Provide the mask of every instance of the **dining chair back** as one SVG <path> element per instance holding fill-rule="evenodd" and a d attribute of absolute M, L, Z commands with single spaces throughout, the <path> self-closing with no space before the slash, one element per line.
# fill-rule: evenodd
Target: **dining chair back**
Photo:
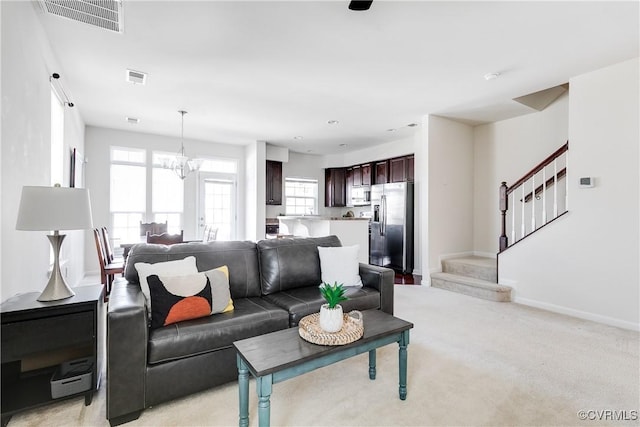
<path fill-rule="evenodd" d="M 97 229 L 93 229 L 94 238 L 95 242 L 97 255 L 101 273 L 101 283 L 105 285 L 105 301 L 110 293 L 115 274 L 123 274 L 124 270 L 124 262 L 115 262 L 113 263 L 108 261 L 101 230 Z"/>
<path fill-rule="evenodd" d="M 147 223 L 143 223 L 140 220 L 140 236 L 143 237 L 147 235 L 147 233 L 154 234 L 160 234 L 168 232 L 168 222 L 166 221 L 163 223 L 153 222 Z"/>
<path fill-rule="evenodd" d="M 149 243 L 169 245 L 180 243 L 184 243 L 183 234 L 183 230 L 178 234 L 170 234 L 166 233 L 158 234 L 152 234 L 147 232 L 146 238 L 146 242 Z"/>
<path fill-rule="evenodd" d="M 204 227 L 202 242 L 206 242 L 215 241 L 217 237 L 218 228 L 208 224 Z"/>
<path fill-rule="evenodd" d="M 105 260 L 108 263 L 113 263 L 115 259 L 114 251 L 111 245 L 111 242 L 107 227 L 103 227 L 99 230 L 101 231 L 103 246 L 104 244 Z"/>

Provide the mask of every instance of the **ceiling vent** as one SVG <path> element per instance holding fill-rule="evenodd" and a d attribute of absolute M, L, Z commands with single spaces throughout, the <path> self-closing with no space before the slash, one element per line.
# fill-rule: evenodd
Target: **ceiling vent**
<path fill-rule="evenodd" d="M 45 12 L 77 21 L 118 33 L 123 33 L 123 13 L 121 0 L 39 0 Z"/>
<path fill-rule="evenodd" d="M 141 121 L 140 120 L 139 118 L 127 117 L 126 116 L 126 121 L 130 124 L 137 124 Z"/>
<path fill-rule="evenodd" d="M 142 72 L 128 69 L 126 71 L 126 81 L 135 84 L 139 84 L 143 85 L 146 83 L 147 73 Z"/>

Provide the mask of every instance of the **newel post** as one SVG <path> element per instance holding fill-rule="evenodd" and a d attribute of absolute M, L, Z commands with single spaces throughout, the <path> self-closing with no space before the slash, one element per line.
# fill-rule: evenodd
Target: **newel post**
<path fill-rule="evenodd" d="M 506 233 L 506 213 L 508 209 L 508 197 L 507 192 L 508 188 L 506 182 L 502 182 L 499 191 L 499 208 L 501 212 L 501 234 L 499 238 L 499 251 L 501 252 L 505 250 L 508 245 L 508 239 Z"/>

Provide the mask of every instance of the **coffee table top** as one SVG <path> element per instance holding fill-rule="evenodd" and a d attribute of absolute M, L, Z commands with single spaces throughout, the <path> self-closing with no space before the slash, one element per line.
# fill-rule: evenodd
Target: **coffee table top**
<path fill-rule="evenodd" d="M 299 336 L 298 327 L 295 327 L 234 342 L 233 344 L 254 375 L 263 376 L 315 359 L 322 356 L 337 352 L 388 336 L 400 333 L 413 328 L 413 324 L 378 310 L 363 311 L 364 333 L 362 338 L 352 343 L 339 346 L 326 346 L 314 344 L 306 341 Z"/>

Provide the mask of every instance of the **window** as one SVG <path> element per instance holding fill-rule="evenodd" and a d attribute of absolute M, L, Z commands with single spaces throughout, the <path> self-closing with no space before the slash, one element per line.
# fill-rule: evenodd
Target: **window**
<path fill-rule="evenodd" d="M 148 172 L 147 151 L 143 149 L 112 147 L 111 152 L 111 167 L 110 208 L 112 216 L 113 237 L 124 242 L 134 242 L 139 240 L 140 222 L 168 222 L 168 232 L 174 234 L 179 233 L 183 228 L 182 221 L 184 201 L 184 188 L 183 181 L 178 178 L 173 171 L 162 167 L 163 160 L 172 154 L 161 152 L 153 152 L 150 175 L 150 189 L 147 180 Z"/>
<path fill-rule="evenodd" d="M 153 157 L 152 182 L 152 217 L 154 222 L 167 222 L 168 226 L 168 233 L 177 234 L 183 229 L 182 224 L 182 218 L 184 202 L 184 185 L 182 180 L 178 178 L 173 170 L 162 168 L 163 160 L 172 155 L 170 153 L 154 152 Z"/>
<path fill-rule="evenodd" d="M 112 230 L 113 238 L 125 242 L 134 242 L 139 240 L 139 223 L 144 220 L 146 209 L 146 167 L 145 163 L 146 151 L 142 149 L 135 149 L 112 147 L 111 152 L 110 185 L 110 208 L 112 219 Z"/>
<path fill-rule="evenodd" d="M 318 188 L 318 180 L 299 178 L 285 178 L 285 195 L 286 203 L 285 210 L 287 215 L 317 214 Z"/>
<path fill-rule="evenodd" d="M 228 174 L 237 174 L 237 161 L 228 159 L 204 159 L 204 160 L 200 168 L 200 172 L 210 172 Z"/>

